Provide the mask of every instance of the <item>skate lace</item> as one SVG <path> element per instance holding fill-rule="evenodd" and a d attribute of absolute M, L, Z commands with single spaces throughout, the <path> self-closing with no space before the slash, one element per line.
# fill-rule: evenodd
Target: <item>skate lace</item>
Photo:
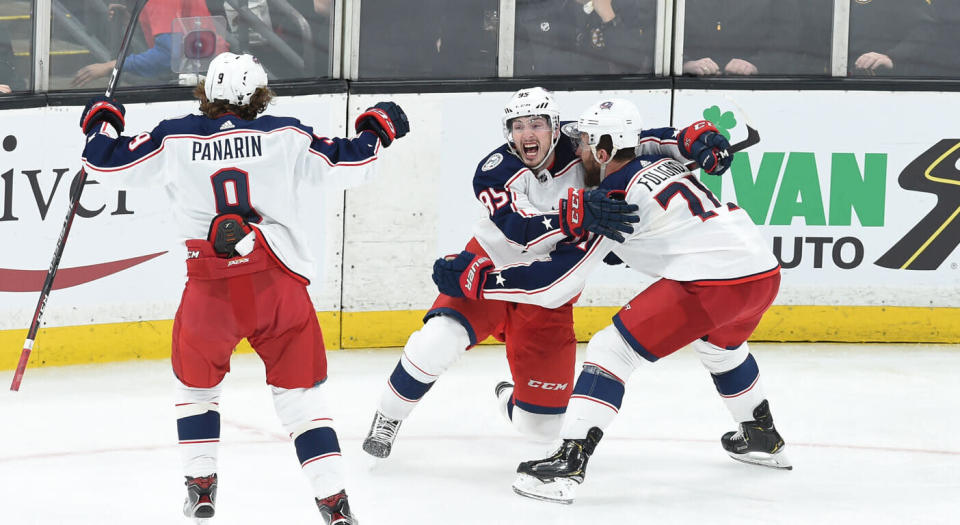
<path fill-rule="evenodd" d="M 374 426 L 371 437 L 380 440 L 389 440 L 391 441 L 396 434 L 401 420 L 394 420 L 378 414 Z"/>

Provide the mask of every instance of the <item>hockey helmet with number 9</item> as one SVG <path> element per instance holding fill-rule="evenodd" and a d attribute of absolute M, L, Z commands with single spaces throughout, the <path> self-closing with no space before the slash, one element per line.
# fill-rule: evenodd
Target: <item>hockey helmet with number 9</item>
<path fill-rule="evenodd" d="M 620 149 L 631 148 L 636 148 L 640 143 L 642 128 L 642 121 L 638 108 L 631 102 L 624 99 L 608 99 L 594 104 L 582 113 L 575 125 L 565 125 L 563 132 L 572 139 L 575 145 L 579 144 L 582 139 L 581 134 L 587 134 L 587 143 L 596 158 L 596 148 L 602 136 L 607 135 L 611 136 L 613 149 L 610 153 L 611 159 Z"/>
<path fill-rule="evenodd" d="M 258 88 L 267 86 L 268 82 L 267 74 L 257 58 L 249 54 L 238 55 L 230 52 L 225 52 L 212 59 L 204 83 L 205 95 L 209 101 L 222 100 L 235 105 L 245 105 L 249 104 L 253 95 Z"/>

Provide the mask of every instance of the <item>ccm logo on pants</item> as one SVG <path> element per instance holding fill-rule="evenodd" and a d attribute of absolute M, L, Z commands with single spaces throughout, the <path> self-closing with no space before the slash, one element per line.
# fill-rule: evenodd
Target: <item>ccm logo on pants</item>
<path fill-rule="evenodd" d="M 527 385 L 534 388 L 540 388 L 546 390 L 565 390 L 568 385 L 567 383 L 559 384 L 557 383 L 543 382 L 535 380 L 530 380 Z"/>

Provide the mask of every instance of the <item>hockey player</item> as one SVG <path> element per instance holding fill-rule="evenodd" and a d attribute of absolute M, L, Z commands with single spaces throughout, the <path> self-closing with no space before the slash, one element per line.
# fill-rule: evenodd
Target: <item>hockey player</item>
<path fill-rule="evenodd" d="M 637 206 L 640 221 L 622 244 L 596 235 L 577 245 L 559 244 L 552 254 L 533 263 L 500 268 L 467 251 L 452 259 L 439 259 L 435 265 L 435 277 L 441 293 L 540 305 L 549 308 L 564 304 L 581 292 L 586 275 L 611 252 L 635 270 L 660 278 L 616 313 L 611 324 L 592 337 L 560 433 L 563 443 L 552 457 L 519 464 L 515 492 L 530 497 L 565 503 L 573 502 L 575 486 L 583 481 L 587 460 L 620 407 L 627 379 L 644 361 L 655 362 L 689 344 L 698 354 L 740 429 L 722 435 L 721 444 L 733 459 L 786 470 L 792 467 L 783 453 L 784 443 L 775 426 L 759 380 L 759 370 L 746 342 L 775 298 L 781 281 L 778 262 L 745 211 L 732 203 L 722 204 L 683 164 L 663 155 L 635 155 L 634 149 L 641 136 L 639 113 L 629 101 L 612 98 L 589 107 L 570 131 L 579 142 L 578 153 L 588 176 L 602 179 L 599 189 Z M 704 120 L 685 130 L 685 143 L 716 128 Z M 471 268 L 474 287 L 463 287 L 464 268 Z"/>
<path fill-rule="evenodd" d="M 172 366 L 179 383 L 176 394 L 177 427 L 187 490 L 184 514 L 202 524 L 214 515 L 217 490 L 217 452 L 220 430 L 219 401 L 232 350 L 245 336 L 263 361 L 278 416 L 293 443 L 326 524 L 355 524 L 345 492 L 340 448 L 321 385 L 328 378 L 322 332 L 306 289 L 315 267 L 306 245 L 308 227 L 299 213 L 310 203 L 300 202 L 300 184 L 357 184 L 373 175 L 380 149 L 408 133 L 406 114 L 394 103 L 382 102 L 362 113 L 354 123 L 358 136 L 351 139 L 321 137 L 294 118 L 261 116 L 272 96 L 264 69 L 254 56 L 222 53 L 211 62 L 205 81 L 196 88 L 201 114 L 163 121 L 151 131 L 132 137 L 122 136 L 125 108 L 114 100 L 99 96 L 87 103 L 80 124 L 87 138 L 83 162 L 90 174 L 125 175 L 124 182 L 164 187 L 186 248 L 187 281 L 173 327 Z"/>
<path fill-rule="evenodd" d="M 518 431 L 535 439 L 550 440 L 556 438 L 570 394 L 575 372 L 576 346 L 572 306 L 577 294 L 547 308 L 532 304 L 467 299 L 440 294 L 426 315 L 421 329 L 410 336 L 384 390 L 362 449 L 381 459 L 389 455 L 400 425 L 442 373 L 470 348 L 490 336 L 504 342 L 513 382 L 500 382 L 495 389 L 501 412 Z M 591 229 L 622 240 L 621 232 L 629 231 L 621 214 L 625 209 L 597 192 L 584 191 L 585 181 L 581 163 L 569 138 L 562 134 L 559 109 L 551 93 L 539 87 L 516 91 L 505 107 L 501 126 L 507 142 L 486 156 L 478 165 L 473 180 L 474 193 L 490 215 L 478 223 L 465 249 L 490 259 L 497 266 L 531 262 L 551 252 L 558 245 L 575 246 Z M 678 159 L 699 158 L 708 170 L 721 174 L 729 165 L 729 158 L 722 154 L 728 145 L 722 135 L 706 132 L 685 157 L 679 150 L 673 128 L 647 129 L 638 147 L 646 154 L 668 155 Z M 579 213 L 585 201 L 602 211 L 587 215 Z"/>

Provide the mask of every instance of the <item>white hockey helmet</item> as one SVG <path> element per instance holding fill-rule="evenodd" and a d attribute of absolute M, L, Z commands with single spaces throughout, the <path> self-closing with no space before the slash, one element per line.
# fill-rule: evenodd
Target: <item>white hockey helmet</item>
<path fill-rule="evenodd" d="M 541 87 L 534 87 L 522 89 L 514 93 L 504 108 L 504 113 L 502 117 L 502 123 L 504 135 L 508 143 L 512 143 L 512 138 L 510 126 L 510 121 L 515 118 L 527 116 L 542 115 L 549 119 L 554 136 L 553 143 L 555 144 L 559 136 L 558 132 L 560 119 L 559 108 L 551 92 Z"/>
<path fill-rule="evenodd" d="M 236 105 L 248 105 L 257 88 L 266 87 L 268 83 L 267 74 L 257 58 L 249 54 L 238 55 L 230 52 L 223 52 L 212 60 L 208 69 L 204 85 L 205 95 L 209 101 L 223 100 Z"/>
<path fill-rule="evenodd" d="M 613 149 L 610 154 L 611 159 L 619 150 L 626 148 L 636 148 L 640 143 L 642 128 L 642 120 L 638 109 L 633 103 L 625 99 L 614 98 L 601 101 L 594 104 L 582 113 L 575 126 L 564 126 L 564 133 L 571 137 L 578 144 L 581 139 L 581 134 L 587 134 L 587 144 L 596 156 L 596 148 L 602 136 L 607 135 L 611 136 Z"/>

